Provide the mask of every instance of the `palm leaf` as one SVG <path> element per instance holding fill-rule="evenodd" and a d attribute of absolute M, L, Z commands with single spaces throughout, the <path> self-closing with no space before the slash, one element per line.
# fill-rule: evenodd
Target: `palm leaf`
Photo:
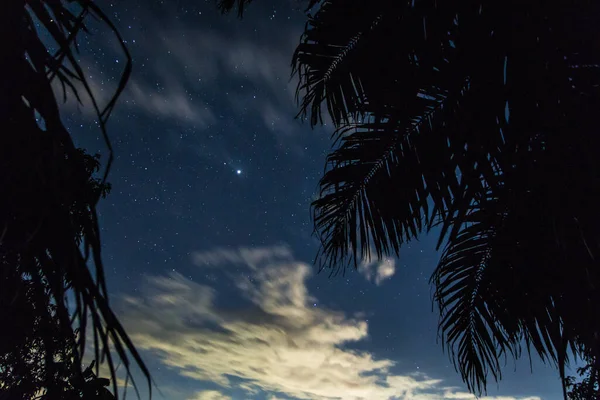
<path fill-rule="evenodd" d="M 598 315 L 600 276 L 598 262 L 600 243 L 597 189 L 600 185 L 597 152 L 600 142 L 595 132 L 600 83 L 600 60 L 596 30 L 600 6 L 589 2 L 565 3 L 462 1 L 328 1 L 320 1 L 318 10 L 309 19 L 291 65 L 298 78 L 299 117 L 310 119 L 311 126 L 323 121 L 322 109 L 326 109 L 335 127 L 334 144 L 321 185 L 321 197 L 313 203 L 315 230 L 322 244 L 317 260 L 334 271 L 368 257 L 372 245 L 378 256 L 398 253 L 401 245 L 425 228 L 441 225 L 438 247 L 446 243 L 443 258 L 433 278 L 442 312 L 440 329 L 451 348 L 455 364 L 472 391 L 485 391 L 488 377 L 501 378 L 500 358 L 508 354 L 518 358 L 523 343 L 530 357 L 532 352 L 557 365 L 564 384 L 567 349 L 583 342 L 600 357 L 600 350 L 591 332 L 599 332 Z"/>
<path fill-rule="evenodd" d="M 2 123 L 7 133 L 2 138 L 2 147 L 6 154 L 3 161 L 11 173 L 3 176 L 2 185 L 11 196 L 2 198 L 3 213 L 0 218 L 5 234 L 1 248 L 3 257 L 14 261 L 13 254 L 19 254 L 18 262 L 10 267 L 19 269 L 35 265 L 49 285 L 49 294 L 57 306 L 57 316 L 63 326 L 79 326 L 85 332 L 88 317 L 92 318 L 94 333 L 108 339 L 96 348 L 96 355 L 110 354 L 109 347 L 114 346 L 129 370 L 126 348 L 149 380 L 149 374 L 138 353 L 109 307 L 100 249 L 99 229 L 94 206 L 103 193 L 93 189 L 96 180 L 89 181 L 91 172 L 85 159 L 75 147 L 62 121 L 51 83 L 56 77 L 63 87 L 77 88 L 76 82 L 88 92 L 98 117 L 98 122 L 106 142 L 109 154 L 103 178 L 99 183 L 104 186 L 113 156 L 105 126 L 118 97 L 125 85 L 131 70 L 131 60 L 122 40 L 112 23 L 93 2 L 86 0 L 71 2 L 68 7 L 61 1 L 36 0 L 25 3 L 13 3 L 6 11 L 7 20 L 2 22 L 3 38 L 10 38 L 16 34 L 19 39 L 5 42 L 6 69 L 3 77 L 2 110 Z M 87 15 L 95 16 L 115 32 L 124 50 L 127 62 L 117 90 L 105 108 L 101 110 L 96 102 L 75 54 L 77 34 L 85 29 L 83 21 Z M 80 334 L 73 355 L 76 376 L 81 376 L 81 362 L 85 345 L 85 334 Z M 65 303 L 65 294 L 68 289 L 73 289 L 76 305 L 75 321 L 71 322 Z M 38 29 L 45 31 L 58 48 L 54 55 L 46 51 L 46 42 L 41 41 Z M 95 280 L 91 275 L 87 261 L 88 253 L 94 258 Z M 117 392 L 114 369 L 109 358 L 113 389 Z M 35 119 L 36 112 L 43 124 L 39 126 Z M 27 158 L 18 155 L 24 150 L 28 152 Z M 23 132 L 18 135 L 7 132 Z"/>
<path fill-rule="evenodd" d="M 332 1 L 325 1 L 321 3 L 318 13 L 313 17 L 309 17 L 305 31 L 294 53 L 292 64 L 292 73 L 298 75 L 299 81 L 296 94 L 297 98 L 304 92 L 298 116 L 305 117 L 309 109 L 311 126 L 322 122 L 321 103 L 325 102 L 329 113 L 335 126 L 352 121 L 364 115 L 361 105 L 368 101 L 360 80 L 360 71 L 349 71 L 361 65 L 355 61 L 361 56 L 360 47 L 367 32 L 376 29 L 382 17 L 377 3 L 369 7 L 363 0 L 353 0 L 345 4 L 345 24 L 332 27 L 331 18 L 338 12 L 339 3 Z"/>
<path fill-rule="evenodd" d="M 427 125 L 427 120 L 415 121 L 411 128 L 415 134 L 403 133 L 401 122 L 397 119 L 375 120 L 361 124 L 342 135 L 341 144 L 328 158 L 330 168 L 321 180 L 321 197 L 312 203 L 315 219 L 315 229 L 321 233 L 323 265 L 335 265 L 351 254 L 355 264 L 369 255 L 371 245 L 386 252 L 399 250 L 398 244 L 415 236 L 422 228 L 422 210 L 428 216 L 428 200 L 429 190 L 422 177 L 422 173 L 413 143 L 416 133 Z M 429 105 L 432 114 L 441 107 L 444 98 L 440 95 Z"/>
<path fill-rule="evenodd" d="M 492 374 L 497 381 L 501 377 L 500 355 L 508 352 L 514 356 L 519 353 L 519 331 L 513 327 L 511 331 L 500 323 L 506 321 L 506 315 L 499 303 L 502 299 L 493 287 L 488 270 L 496 267 L 494 257 L 497 228 L 502 222 L 504 215 L 497 207 L 489 206 L 494 199 L 485 201 L 486 205 L 474 206 L 462 222 L 460 231 L 446 246 L 439 264 L 432 277 L 435 288 L 435 298 L 440 306 L 441 315 L 440 328 L 444 341 L 450 346 L 453 361 L 470 391 L 481 393 L 486 390 L 488 374 Z"/>
<path fill-rule="evenodd" d="M 246 6 L 250 4 L 253 0 L 217 0 L 217 6 L 220 11 L 225 14 L 236 8 L 238 12 L 238 17 L 242 17 Z"/>
<path fill-rule="evenodd" d="M 471 91 L 471 78 L 450 62 L 460 55 L 450 43 L 457 28 L 455 14 L 444 12 L 433 20 L 446 28 L 435 27 L 423 33 L 423 14 L 428 2 L 411 5 L 380 1 L 369 7 L 359 1 L 351 3 L 324 2 L 316 15 L 309 20 L 303 39 L 294 56 L 294 67 L 300 78 L 297 94 L 304 93 L 300 115 L 305 115 L 310 111 L 312 124 L 322 121 L 321 103 L 325 102 L 334 124 L 341 127 L 333 134 L 341 144 L 328 159 L 328 169 L 321 183 L 321 198 L 313 204 L 316 228 L 323 246 L 318 256 L 324 256 L 323 264 L 340 266 L 369 255 L 358 255 L 357 250 L 369 251 L 371 241 L 379 256 L 391 252 L 397 254 L 400 244 L 416 235 L 422 229 L 421 220 L 425 219 L 428 229 L 436 216 L 443 225 L 448 215 L 463 214 L 482 185 L 482 176 L 492 185 L 498 174 L 497 158 L 500 136 L 495 123 L 497 112 L 484 121 L 493 121 L 485 125 L 478 121 L 476 126 L 462 122 L 474 116 L 463 113 L 472 103 L 464 104 L 464 93 Z M 397 42 L 398 51 L 390 56 L 385 70 L 362 60 L 379 58 L 388 37 L 401 39 L 409 36 L 415 40 Z M 375 197 L 375 186 L 385 187 L 391 194 L 396 186 L 403 194 Z M 426 209 L 429 196 L 436 211 L 430 214 Z M 489 129 L 495 134 L 484 137 L 476 129 Z M 340 14 L 345 16 L 344 24 L 333 23 Z M 474 89 L 476 94 L 489 89 L 489 85 Z M 393 207 L 404 211 L 392 212 Z M 444 233 L 450 225 L 444 224 Z M 400 198 L 413 198 L 409 202 Z M 356 128 L 357 134 L 349 135 Z"/>

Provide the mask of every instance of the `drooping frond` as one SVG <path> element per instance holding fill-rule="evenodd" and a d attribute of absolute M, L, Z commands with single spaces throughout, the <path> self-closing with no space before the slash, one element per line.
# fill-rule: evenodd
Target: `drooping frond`
<path fill-rule="evenodd" d="M 292 62 L 293 74 L 298 74 L 299 80 L 296 94 L 297 98 L 303 93 L 299 116 L 304 117 L 310 112 L 310 122 L 313 126 L 322 122 L 321 103 L 325 102 L 330 116 L 336 127 L 365 115 L 361 112 L 361 104 L 367 101 L 357 70 L 351 73 L 351 67 L 361 65 L 355 61 L 361 56 L 357 49 L 367 32 L 376 28 L 381 19 L 381 15 L 375 7 L 368 7 L 363 0 L 352 0 L 347 5 L 344 24 L 334 25 L 332 21 L 337 11 L 335 1 L 323 1 L 315 17 L 309 17 L 305 31 L 295 51 Z"/>
<path fill-rule="evenodd" d="M 94 344 L 96 359 L 108 361 L 114 390 L 117 395 L 115 368 L 110 349 L 114 349 L 128 372 L 132 357 L 149 380 L 149 374 L 141 358 L 109 306 L 102 261 L 98 222 L 95 207 L 105 191 L 97 189 L 105 186 L 112 159 L 112 151 L 106 130 L 106 124 L 119 95 L 124 88 L 131 71 L 131 59 L 122 39 L 108 17 L 91 0 L 59 1 L 32 0 L 27 2 L 8 2 L 0 20 L 1 37 L 4 41 L 3 74 L 0 95 L 1 157 L 4 173 L 0 179 L 4 195 L 0 199 L 0 225 L 3 233 L 0 248 L 3 269 L 14 268 L 21 275 L 37 276 L 47 284 L 49 298 L 57 306 L 52 318 L 58 318 L 61 327 L 77 328 L 85 333 L 90 319 L 94 336 L 101 339 Z M 84 18 L 92 16 L 103 22 L 118 38 L 127 60 L 117 90 L 104 108 L 100 109 L 77 59 L 77 36 L 85 30 Z M 74 146 L 71 136 L 63 124 L 52 82 L 59 82 L 63 89 L 70 88 L 79 99 L 76 87 L 83 87 L 91 99 L 108 151 L 103 178 L 98 181 L 93 177 L 98 165 Z M 86 334 L 80 334 L 72 350 L 74 359 L 72 375 L 77 381 L 82 379 L 81 362 L 85 346 Z M 68 291 L 72 291 L 75 299 L 75 316 L 72 322 L 64 299 Z M 49 44 L 58 50 L 50 53 Z M 52 368 L 53 363 L 46 363 L 46 368 Z M 42 340 L 51 341 L 55 338 L 49 337 Z"/>
<path fill-rule="evenodd" d="M 447 244 L 440 262 L 432 277 L 435 288 L 435 298 L 440 306 L 441 315 L 440 326 L 444 341 L 450 347 L 453 361 L 470 390 L 479 393 L 485 392 L 488 376 L 490 372 L 497 381 L 501 376 L 500 355 L 509 351 L 514 355 L 518 354 L 519 336 L 511 336 L 500 323 L 503 313 L 496 302 L 501 300 L 491 287 L 495 285 L 490 280 L 488 269 L 493 268 L 496 234 L 497 225 L 501 224 L 504 216 L 501 210 L 488 211 L 475 206 L 461 222 L 463 227 L 457 235 Z"/>
<path fill-rule="evenodd" d="M 445 305 L 440 327 L 453 348 L 457 366 L 471 389 L 484 391 L 488 376 L 500 377 L 499 357 L 508 353 L 518 357 L 521 342 L 529 351 L 557 365 L 563 379 L 569 348 L 582 341 L 600 355 L 600 350 L 589 332 L 600 332 L 600 326 L 585 327 L 582 321 L 597 321 L 600 278 L 598 261 L 600 214 L 595 206 L 600 187 L 596 112 L 600 97 L 600 59 L 594 27 L 600 22 L 599 6 L 591 2 L 541 4 L 537 2 L 446 1 L 324 1 L 309 22 L 294 57 L 294 70 L 299 75 L 300 117 L 309 116 L 313 125 L 323 120 L 323 106 L 336 126 L 334 147 L 321 186 L 321 197 L 313 203 L 315 230 L 322 244 L 319 254 L 321 265 L 336 270 L 365 257 L 372 246 L 379 256 L 398 253 L 400 246 L 425 227 L 441 224 L 438 246 L 448 243 L 437 272 L 437 301 Z M 435 102 L 444 106 L 432 113 Z M 485 223 L 470 221 L 485 216 Z"/>
<path fill-rule="evenodd" d="M 217 6 L 220 11 L 225 14 L 230 12 L 237 7 L 237 11 L 239 18 L 243 17 L 243 14 L 246 6 L 248 6 L 253 0 L 217 0 Z"/>
<path fill-rule="evenodd" d="M 525 242 L 525 237 L 534 232 L 520 233 L 516 221 L 523 223 L 523 213 L 529 205 L 527 200 L 519 204 L 502 197 L 487 197 L 474 205 L 466 217 L 456 222 L 461 227 L 459 233 L 447 243 L 440 261 L 432 277 L 435 288 L 435 300 L 440 305 L 441 316 L 439 328 L 444 342 L 448 344 L 453 361 L 470 391 L 479 394 L 485 393 L 489 375 L 497 381 L 502 377 L 500 358 L 507 355 L 517 359 L 521 353 L 521 345 L 525 344 L 530 355 L 531 348 L 544 360 L 549 360 L 564 368 L 567 361 L 567 349 L 561 346 L 564 338 L 558 306 L 559 301 L 556 289 L 557 270 L 543 261 L 545 257 L 540 257 L 540 265 L 532 265 L 527 255 L 538 249 L 536 240 Z"/>
<path fill-rule="evenodd" d="M 530 147 L 517 151 L 531 154 L 527 161 L 528 180 L 523 180 L 515 171 L 502 174 L 500 187 L 474 203 L 468 215 L 453 222 L 459 229 L 459 233 L 449 239 L 439 264 L 432 277 L 435 288 L 435 299 L 441 310 L 440 332 L 450 348 L 453 362 L 471 391 L 484 394 L 490 374 L 496 380 L 501 379 L 500 356 L 509 354 L 516 359 L 521 353 L 521 345 L 525 345 L 530 358 L 532 353 L 557 366 L 564 384 L 570 351 L 577 354 L 576 343 L 584 342 L 597 351 L 594 332 L 598 331 L 596 320 L 600 310 L 592 304 L 599 295 L 594 282 L 598 282 L 597 263 L 593 257 L 599 247 L 588 243 L 591 225 L 578 223 L 584 213 L 590 221 L 600 220 L 596 207 L 590 209 L 576 197 L 556 196 L 554 187 L 569 185 L 573 188 L 597 179 L 584 172 L 580 177 L 556 173 L 556 151 L 567 157 L 579 157 L 559 150 L 558 143 L 532 143 Z M 546 154 L 536 154 L 538 145 L 546 146 Z M 559 217 L 565 208 L 572 211 Z"/>
<path fill-rule="evenodd" d="M 454 52 L 452 45 L 456 32 L 455 14 L 449 12 L 435 1 L 406 2 L 353 0 L 346 2 L 328 0 L 321 3 L 315 15 L 310 17 L 292 60 L 293 74 L 297 75 L 299 80 L 296 94 L 300 105 L 299 117 L 309 117 L 312 126 L 323 122 L 322 109 L 323 105 L 336 127 L 356 123 L 356 119 L 362 119 L 385 110 L 409 107 L 416 93 L 434 85 L 431 75 L 440 70 Z M 437 8 L 440 14 L 428 15 L 428 7 Z M 434 24 L 428 29 L 424 29 L 424 19 L 428 19 Z M 463 70 L 462 78 L 470 75 Z"/>
<path fill-rule="evenodd" d="M 321 266 L 337 266 L 366 257 L 372 244 L 378 255 L 398 253 L 399 245 L 418 234 L 424 221 L 428 229 L 436 217 L 440 219 L 446 231 L 450 225 L 444 223 L 449 215 L 464 214 L 474 195 L 482 186 L 482 175 L 492 185 L 498 173 L 498 149 L 503 139 L 495 121 L 501 110 L 492 108 L 474 116 L 470 111 L 480 93 L 490 89 L 490 85 L 473 87 L 471 75 L 478 71 L 462 70 L 454 61 L 461 56 L 456 47 L 458 25 L 454 14 L 436 16 L 435 21 L 446 25 L 423 32 L 424 6 L 380 1 L 368 7 L 358 0 L 350 5 L 333 1 L 324 3 L 308 25 L 294 57 L 294 64 L 301 80 L 297 91 L 304 94 L 300 112 L 311 114 L 311 124 L 321 120 L 321 103 L 325 102 L 333 122 L 341 127 L 334 133 L 339 145 L 328 159 L 329 168 L 321 182 L 321 198 L 314 203 L 316 232 L 321 236 Z M 373 61 L 385 53 L 386 41 L 397 37 L 396 52 L 386 59 L 385 70 Z M 334 24 L 339 15 L 345 15 L 344 24 Z M 436 209 L 431 214 L 427 207 L 430 200 Z M 489 135 L 481 135 L 482 129 L 489 130 Z M 399 41 L 405 37 L 411 37 L 411 41 Z M 356 128 L 357 134 L 348 134 Z"/>
<path fill-rule="evenodd" d="M 423 227 L 423 222 L 431 218 L 428 202 L 430 196 L 435 197 L 436 214 L 452 196 L 451 192 L 437 190 L 437 180 L 446 178 L 442 170 L 433 163 L 426 153 L 422 159 L 419 145 L 427 141 L 432 148 L 437 139 L 429 136 L 432 127 L 441 120 L 443 115 L 455 111 L 444 107 L 449 96 L 443 92 L 425 99 L 415 97 L 414 104 L 428 109 L 427 114 L 416 113 L 420 117 L 406 121 L 394 116 L 359 124 L 341 133 L 340 146 L 328 156 L 329 168 L 321 181 L 321 197 L 312 203 L 315 217 L 315 228 L 320 234 L 322 244 L 321 267 L 339 266 L 350 257 L 354 264 L 369 256 L 370 248 L 374 247 L 380 257 L 384 253 L 398 253 L 400 244 L 415 237 Z M 438 156 L 450 157 L 446 150 L 446 143 L 437 141 Z M 457 190 L 458 182 L 446 183 Z M 455 179 L 452 174 L 447 179 Z"/>

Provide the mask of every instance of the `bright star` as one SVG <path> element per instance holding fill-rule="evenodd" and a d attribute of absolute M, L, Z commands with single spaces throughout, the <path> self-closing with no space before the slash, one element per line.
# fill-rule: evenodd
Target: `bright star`
<path fill-rule="evenodd" d="M 239 176 L 242 172 L 239 168 L 236 172 Z"/>

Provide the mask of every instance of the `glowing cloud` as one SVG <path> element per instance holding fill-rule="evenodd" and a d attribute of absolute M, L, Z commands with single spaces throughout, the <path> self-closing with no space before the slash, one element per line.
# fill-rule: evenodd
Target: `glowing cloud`
<path fill-rule="evenodd" d="M 142 288 L 141 297 L 126 297 L 124 311 L 121 318 L 137 347 L 154 352 L 162 363 L 187 378 L 220 385 L 224 390 L 197 392 L 193 400 L 216 400 L 229 399 L 224 393 L 233 388 L 246 390 L 250 398 L 256 393 L 295 399 L 387 400 L 398 399 L 431 400 L 440 398 L 471 399 L 460 392 L 443 386 L 441 381 L 422 374 L 399 375 L 392 372 L 394 361 L 387 359 L 376 359 L 370 352 L 349 350 L 344 345 L 363 340 L 368 336 L 368 322 L 331 309 L 311 306 L 317 300 L 307 291 L 306 282 L 312 270 L 308 264 L 294 260 L 288 247 L 280 246 L 267 248 L 220 249 L 192 254 L 192 262 L 200 266 L 229 264 L 246 265 L 248 273 L 241 273 L 234 281 L 238 291 L 248 302 L 236 310 L 220 306 L 218 293 L 214 288 L 194 282 L 174 272 L 169 277 L 150 277 Z"/>

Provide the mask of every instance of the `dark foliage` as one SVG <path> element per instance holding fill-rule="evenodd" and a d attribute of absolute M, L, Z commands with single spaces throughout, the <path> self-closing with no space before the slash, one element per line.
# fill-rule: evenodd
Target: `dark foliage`
<path fill-rule="evenodd" d="M 400 255 L 401 245 L 436 226 L 441 230 L 438 246 L 444 249 L 432 279 L 441 313 L 440 332 L 465 383 L 476 393 L 485 392 L 489 376 L 500 380 L 503 357 L 534 353 L 557 366 L 564 384 L 569 351 L 597 358 L 600 350 L 594 338 L 600 327 L 600 273 L 598 262 L 600 246 L 600 144 L 596 114 L 600 100 L 600 4 L 590 1 L 407 0 L 321 0 L 309 20 L 292 60 L 293 70 L 299 78 L 300 115 L 314 125 L 322 122 L 324 109 L 336 127 L 319 198 L 313 203 L 315 230 L 322 244 L 317 260 L 321 268 L 331 268 L 334 273 L 369 257 L 372 248 L 378 255 Z"/>
<path fill-rule="evenodd" d="M 115 398 L 106 388 L 110 383 L 109 379 L 97 377 L 93 372 L 94 362 L 78 376 L 73 352 L 76 347 L 76 338 L 79 332 L 70 325 L 63 325 L 57 314 L 57 308 L 52 297 L 50 286 L 37 268 L 27 272 L 16 260 L 11 263 L 4 259 L 3 272 L 13 272 L 15 264 L 19 266 L 16 276 L 4 276 L 3 290 L 0 296 L 0 316 L 2 321 L 10 321 L 10 329 L 2 336 L 3 340 L 0 344 L 0 399 L 38 400 L 52 400 L 56 399 L 69 400 L 110 400 Z"/>
<path fill-rule="evenodd" d="M 128 61 L 117 91 L 105 107 L 100 109 L 77 62 L 77 36 L 85 30 L 84 20 L 89 17 L 96 17 L 121 39 L 111 22 L 91 0 L 30 0 L 5 2 L 0 18 L 0 37 L 2 41 L 2 72 L 0 76 L 0 182 L 0 276 L 1 322 L 10 321 L 10 334 L 0 345 L 4 389 L 22 390 L 27 394 L 43 386 L 49 391 L 48 398 L 59 399 L 67 376 L 69 384 L 94 380 L 82 371 L 81 361 L 84 353 L 87 328 L 93 333 L 94 359 L 108 363 L 115 395 L 117 391 L 112 352 L 116 353 L 128 373 L 132 357 L 149 379 L 148 372 L 133 345 L 109 306 L 100 251 L 100 239 L 95 205 L 106 192 L 106 179 L 112 158 L 110 144 L 106 135 L 105 125 L 131 70 L 129 54 L 123 45 Z M 56 97 L 67 96 L 67 88 L 79 99 L 79 90 L 85 90 L 91 98 L 109 151 L 109 156 L 102 180 L 91 177 L 99 168 L 98 157 L 90 157 L 75 147 L 69 133 L 62 122 Z M 67 303 L 67 293 L 72 294 L 74 314 L 72 318 Z M 53 92 L 53 86 L 62 86 L 62 93 Z M 77 328 L 82 334 L 74 335 Z"/>
<path fill-rule="evenodd" d="M 238 16 L 242 17 L 246 6 L 250 4 L 253 0 L 217 0 L 217 6 L 219 10 L 223 13 L 227 13 L 234 8 L 237 8 Z"/>
<path fill-rule="evenodd" d="M 597 357 L 589 350 L 581 349 L 582 357 L 585 364 L 584 366 L 577 369 L 577 373 L 582 379 L 578 381 L 575 377 L 567 377 L 566 384 L 568 391 L 567 396 L 569 400 L 579 400 L 600 399 L 600 364 Z"/>
<path fill-rule="evenodd" d="M 337 271 L 369 257 L 372 247 L 378 255 L 399 255 L 402 244 L 437 225 L 441 228 L 439 243 L 445 250 L 432 278 L 441 312 L 440 330 L 461 375 L 471 390 L 484 393 L 489 376 L 500 379 L 503 356 L 521 356 L 522 347 L 557 365 L 566 388 L 574 383 L 564 375 L 569 349 L 589 360 L 598 360 L 599 272 L 596 259 L 600 245 L 599 178 L 595 111 L 599 98 L 598 34 L 600 6 L 588 0 L 554 2 L 481 0 L 477 1 L 310 0 L 308 7 L 319 6 L 308 22 L 292 63 L 299 78 L 300 116 L 315 124 L 323 121 L 322 104 L 336 127 L 335 144 L 321 182 L 321 197 L 314 204 L 316 231 L 322 242 L 319 265 Z M 75 91 L 75 80 L 90 91 L 71 51 L 86 14 L 93 14 L 114 28 L 92 1 L 74 0 L 68 9 L 61 0 L 8 2 L 0 21 L 5 60 L 0 94 L 1 158 L 5 172 L 0 179 L 5 195 L 0 198 L 2 276 L 33 301 L 40 318 L 24 318 L 20 326 L 27 331 L 65 332 L 59 339 L 47 332 L 36 346 L 53 355 L 63 343 L 74 341 L 72 369 L 77 380 L 85 380 L 80 364 L 86 336 L 66 334 L 74 322 L 84 333 L 89 316 L 92 320 L 96 360 L 106 356 L 114 382 L 114 368 L 109 349 L 111 343 L 129 372 L 128 350 L 147 375 L 143 362 L 109 307 L 103 275 L 95 205 L 101 193 L 89 189 L 85 163 L 62 124 L 51 84 L 54 79 Z M 130 71 L 126 69 L 118 91 L 103 111 L 94 103 L 102 130 Z M 57 54 L 49 54 L 39 36 L 33 16 L 59 46 Z M 76 305 L 75 321 L 71 321 L 65 302 L 65 291 L 73 290 Z M 237 6 L 240 16 L 248 0 L 219 2 L 223 12 Z M 598 377 L 594 361 L 582 372 L 589 373 L 588 390 L 594 389 Z M 46 358 L 44 376 L 64 373 Z M 21 343 L 15 343 L 27 357 L 37 358 Z M 29 307 L 29 302 L 6 299 L 8 304 Z M 86 263 L 92 255 L 95 277 Z"/>

